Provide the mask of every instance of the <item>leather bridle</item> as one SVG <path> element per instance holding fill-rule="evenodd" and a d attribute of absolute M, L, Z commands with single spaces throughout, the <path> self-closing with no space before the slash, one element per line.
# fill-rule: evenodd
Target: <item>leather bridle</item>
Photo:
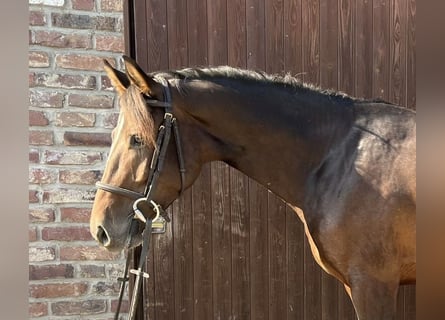
<path fill-rule="evenodd" d="M 141 283 L 141 277 L 148 278 L 149 274 L 143 271 L 145 262 L 148 255 L 150 238 L 152 229 L 152 222 L 162 215 L 167 222 L 171 221 L 164 209 L 152 199 L 153 193 L 158 183 L 159 177 L 164 165 L 167 150 L 172 132 L 175 140 L 181 183 L 180 196 L 184 190 L 185 176 L 185 167 L 184 160 L 177 121 L 173 114 L 172 100 L 170 88 L 168 81 L 162 77 L 158 77 L 154 79 L 163 86 L 164 101 L 157 100 L 150 97 L 144 96 L 147 106 L 155 108 L 164 108 L 164 114 L 163 122 L 159 127 L 156 145 L 151 161 L 147 183 L 144 192 L 142 193 L 118 186 L 116 186 L 101 182 L 96 182 L 96 187 L 101 190 L 129 198 L 134 200 L 133 207 L 134 218 L 129 229 L 130 235 L 133 228 L 133 224 L 137 219 L 145 223 L 145 228 L 143 232 L 142 246 L 138 269 L 129 269 L 130 254 L 128 254 L 124 272 L 124 276 L 118 279 L 121 283 L 118 305 L 114 319 L 118 319 L 122 300 L 126 282 L 129 280 L 128 275 L 129 272 L 136 275 L 130 307 L 128 319 L 133 320 L 136 313 L 136 308 L 139 297 Z M 151 205 L 156 214 L 155 217 L 146 217 L 139 206 L 144 203 Z"/>

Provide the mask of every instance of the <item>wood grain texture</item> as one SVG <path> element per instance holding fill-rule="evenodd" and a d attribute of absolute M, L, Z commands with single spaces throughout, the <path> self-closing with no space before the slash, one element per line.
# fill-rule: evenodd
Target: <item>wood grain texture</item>
<path fill-rule="evenodd" d="M 232 249 L 231 216 L 230 203 L 231 199 L 230 194 L 230 178 L 229 167 L 225 164 L 221 162 L 212 163 L 211 189 L 212 187 L 212 234 L 213 256 L 213 306 L 213 319 L 226 319 L 230 318 L 232 311 Z"/>
<path fill-rule="evenodd" d="M 355 28 L 355 72 L 355 92 L 356 96 L 364 98 L 373 98 L 373 62 L 374 64 L 373 55 L 374 51 L 373 40 L 373 0 L 364 0 L 362 1 L 356 1 Z"/>
<path fill-rule="evenodd" d="M 389 100 L 390 58 L 390 0 L 373 0 L 373 80 L 373 89 L 372 96 L 381 98 L 385 100 Z"/>

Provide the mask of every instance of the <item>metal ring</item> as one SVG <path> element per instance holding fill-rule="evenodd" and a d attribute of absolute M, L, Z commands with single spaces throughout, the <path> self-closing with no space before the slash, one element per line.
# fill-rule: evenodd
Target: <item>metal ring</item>
<path fill-rule="evenodd" d="M 144 223 L 148 222 L 147 221 L 146 217 L 143 214 L 139 209 L 138 206 L 139 203 L 143 201 L 147 202 L 149 200 L 145 197 L 142 197 L 138 199 L 133 203 L 133 210 L 135 214 L 134 218 L 137 219 L 141 220 Z M 153 221 L 157 221 L 155 220 L 159 219 L 161 213 L 160 206 L 152 200 L 151 199 L 149 203 L 153 206 L 154 212 L 155 210 L 156 216 L 151 220 Z"/>

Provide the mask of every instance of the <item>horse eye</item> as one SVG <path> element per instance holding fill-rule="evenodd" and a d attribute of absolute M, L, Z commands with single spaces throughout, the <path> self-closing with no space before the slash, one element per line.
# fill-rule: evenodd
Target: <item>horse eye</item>
<path fill-rule="evenodd" d="M 130 146 L 133 147 L 140 147 L 144 145 L 144 143 L 142 139 L 137 135 L 132 135 L 130 138 Z"/>

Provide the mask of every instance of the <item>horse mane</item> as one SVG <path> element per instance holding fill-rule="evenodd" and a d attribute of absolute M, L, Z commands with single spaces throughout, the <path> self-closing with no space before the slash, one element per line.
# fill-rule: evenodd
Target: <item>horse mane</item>
<path fill-rule="evenodd" d="M 154 121 L 152 116 L 144 100 L 140 90 L 135 85 L 131 84 L 120 98 L 120 105 L 125 117 L 129 122 L 135 130 L 135 132 L 146 144 L 151 145 L 155 145 L 155 132 Z"/>
<path fill-rule="evenodd" d="M 270 85 L 287 89 L 295 93 L 312 93 L 327 96 L 332 99 L 346 100 L 350 102 L 357 99 L 350 96 L 348 94 L 330 89 L 323 89 L 310 83 L 306 83 L 289 73 L 283 76 L 275 74 L 269 74 L 263 71 L 237 68 L 226 66 L 218 66 L 220 67 L 197 68 L 188 68 L 180 70 L 172 71 L 165 73 L 160 73 L 158 75 L 170 77 L 182 80 L 185 82 L 198 79 L 207 80 L 229 79 L 266 85 Z"/>

